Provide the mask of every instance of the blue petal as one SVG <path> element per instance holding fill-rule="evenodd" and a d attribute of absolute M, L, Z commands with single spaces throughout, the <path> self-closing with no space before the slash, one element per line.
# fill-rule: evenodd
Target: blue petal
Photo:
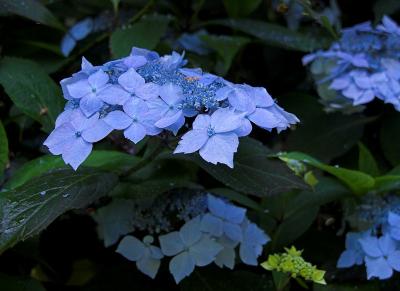
<path fill-rule="evenodd" d="M 61 49 L 60 47 L 62 54 L 66 57 L 68 57 L 76 45 L 76 40 L 72 38 L 70 34 L 68 32 L 63 38 L 61 42 Z"/>
<path fill-rule="evenodd" d="M 363 251 L 369 256 L 372 257 L 380 257 L 382 256 L 382 252 L 378 244 L 378 238 L 370 236 L 368 237 L 367 237 L 359 239 L 359 242 Z"/>
<path fill-rule="evenodd" d="M 224 222 L 223 228 L 225 236 L 226 235 L 230 240 L 241 242 L 243 239 L 242 229 L 240 226 L 240 225 L 228 222 Z"/>
<path fill-rule="evenodd" d="M 200 217 L 196 217 L 189 221 L 184 224 L 181 228 L 179 232 L 182 241 L 186 247 L 189 247 L 200 240 L 202 236 L 201 229 L 201 222 Z"/>
<path fill-rule="evenodd" d="M 232 270 L 234 268 L 235 262 L 235 258 L 236 256 L 234 248 L 224 247 L 223 250 L 220 251 L 216 257 L 214 262 L 221 268 L 222 268 L 225 266 L 230 269 Z"/>
<path fill-rule="evenodd" d="M 91 94 L 82 98 L 80 102 L 80 107 L 83 113 L 88 117 L 99 111 L 103 105 L 104 104 L 102 100 L 96 96 Z"/>
<path fill-rule="evenodd" d="M 378 244 L 381 251 L 384 256 L 387 256 L 392 253 L 396 250 L 396 243 L 388 234 L 381 236 L 378 241 Z"/>
<path fill-rule="evenodd" d="M 338 268 L 348 268 L 356 264 L 357 255 L 355 251 L 351 250 L 347 250 L 343 251 L 338 260 L 337 265 Z"/>
<path fill-rule="evenodd" d="M 239 143 L 238 136 L 234 133 L 223 133 L 219 134 L 215 134 L 209 138 L 206 144 L 201 148 L 199 152 L 201 157 L 205 160 L 213 164 L 221 163 L 226 165 L 231 168 L 233 168 L 233 155 L 237 150 Z"/>
<path fill-rule="evenodd" d="M 184 278 L 188 276 L 193 272 L 195 265 L 195 263 L 193 259 L 189 254 L 187 251 L 184 252 L 178 255 L 173 258 L 172 259 L 169 264 L 169 269 L 175 280 L 177 284 L 178 283 Z"/>
<path fill-rule="evenodd" d="M 148 276 L 153 279 L 155 278 L 160 266 L 160 262 L 161 263 L 159 259 L 155 259 L 148 256 L 144 256 L 144 257 L 136 262 L 137 268 L 142 272 Z"/>
<path fill-rule="evenodd" d="M 397 271 L 400 271 L 400 251 L 396 251 L 388 255 L 387 260 L 390 266 Z"/>
<path fill-rule="evenodd" d="M 207 204 L 209 211 L 214 215 L 223 218 L 226 211 L 227 203 L 222 199 L 216 197 L 210 194 L 208 194 L 207 197 Z"/>
<path fill-rule="evenodd" d="M 159 237 L 159 238 L 161 249 L 164 255 L 169 256 L 173 256 L 183 251 L 185 247 L 183 243 L 180 235 L 179 232 L 175 231 Z"/>
<path fill-rule="evenodd" d="M 195 152 L 201 148 L 206 142 L 209 138 L 206 131 L 204 130 L 198 130 L 194 129 L 194 130 L 189 131 L 183 135 L 177 147 L 174 152 L 175 153 L 191 153 Z"/>
<path fill-rule="evenodd" d="M 238 206 L 228 204 L 225 211 L 224 218 L 230 222 L 237 224 L 238 224 L 242 223 L 245 217 L 246 211 L 246 209 L 241 207 L 236 207 Z"/>
<path fill-rule="evenodd" d="M 370 279 L 374 277 L 376 277 L 382 280 L 382 279 L 386 279 L 390 278 L 393 274 L 393 272 L 392 268 L 388 263 L 383 257 L 373 258 L 366 256 L 365 261 L 367 269 L 367 278 Z"/>
<path fill-rule="evenodd" d="M 189 248 L 189 253 L 192 258 L 197 266 L 205 266 L 213 262 L 216 256 L 223 248 L 221 245 L 216 242 L 206 235 L 204 235 L 201 240 L 196 243 Z"/>
<path fill-rule="evenodd" d="M 74 170 L 76 170 L 83 161 L 88 157 L 92 150 L 93 146 L 92 144 L 87 142 L 82 139 L 84 138 L 76 138 L 69 146 L 67 150 L 63 152 L 62 157 L 65 162 L 66 163 L 71 165 Z"/>
<path fill-rule="evenodd" d="M 91 18 L 85 18 L 85 19 L 78 22 L 73 26 L 71 28 L 69 31 L 69 33 L 77 40 L 81 40 L 88 36 L 87 35 L 91 33 L 93 29 L 93 19 Z"/>
<path fill-rule="evenodd" d="M 218 237 L 222 236 L 223 232 L 223 223 L 221 219 L 209 213 L 208 213 L 203 216 L 201 223 L 201 231 L 208 233 L 209 233 L 214 236 Z"/>
<path fill-rule="evenodd" d="M 145 255 L 146 248 L 143 242 L 132 236 L 125 236 L 121 241 L 118 246 L 116 252 L 122 255 L 127 259 L 131 261 L 137 261 L 143 258 L 144 253 Z"/>
<path fill-rule="evenodd" d="M 239 250 L 239 254 L 242 261 L 246 264 L 256 266 L 258 265 L 258 261 L 257 260 L 260 254 L 261 254 L 260 249 L 259 247 L 245 243 L 242 243 L 240 246 Z"/>

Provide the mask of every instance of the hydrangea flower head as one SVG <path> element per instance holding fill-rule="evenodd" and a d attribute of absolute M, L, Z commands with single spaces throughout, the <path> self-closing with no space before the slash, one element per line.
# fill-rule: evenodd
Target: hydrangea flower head
<path fill-rule="evenodd" d="M 369 236 L 368 232 L 359 233 L 355 232 L 348 232 L 346 235 L 346 247 L 345 251 L 343 251 L 338 260 L 337 265 L 338 268 L 346 268 L 351 267 L 355 265 L 360 265 L 364 262 L 364 258 L 365 254 L 360 244 L 359 239 Z"/>
<path fill-rule="evenodd" d="M 377 98 L 394 106 L 396 110 L 400 111 L 400 76 L 399 72 L 400 64 L 399 57 L 400 39 L 399 26 L 386 15 L 381 24 L 374 28 L 370 22 L 360 24 L 343 30 L 341 39 L 333 44 L 328 51 L 320 51 L 303 57 L 303 64 L 309 64 L 314 79 L 322 102 L 330 111 L 339 110 L 349 112 L 362 109 L 361 105 L 366 104 Z"/>
<path fill-rule="evenodd" d="M 55 131 L 61 126 L 65 128 L 76 122 L 76 116 L 82 114 L 89 120 L 96 120 L 92 133 L 85 129 L 85 136 L 90 134 L 95 137 L 85 141 L 91 144 L 101 140 L 114 130 L 123 130 L 126 138 L 136 143 L 148 135 L 153 136 L 165 131 L 169 131 L 177 135 L 189 118 L 195 117 L 193 124 L 187 124 L 188 130 L 183 136 L 174 153 L 192 153 L 198 151 L 203 159 L 214 164 L 221 163 L 233 168 L 233 157 L 239 145 L 239 137 L 249 135 L 252 129 L 251 122 L 269 131 L 276 127 L 278 132 L 299 121 L 295 116 L 286 112 L 275 103 L 264 88 L 254 88 L 245 84 L 234 84 L 212 74 L 206 73 L 199 69 L 191 69 L 182 67 L 187 63 L 183 54 L 174 53 L 160 57 L 156 52 L 138 48 L 133 48 L 129 56 L 108 62 L 100 66 L 94 66 L 83 57 L 81 70 L 70 77 L 62 80 L 61 85 L 64 96 L 68 101 L 64 111 L 57 119 Z M 78 156 L 74 165 L 75 170 L 88 155 L 73 150 Z M 68 144 L 68 140 L 52 133 L 52 145 L 63 142 Z M 50 150 L 56 154 L 62 154 L 62 151 Z M 67 156 L 67 163 L 72 158 Z"/>

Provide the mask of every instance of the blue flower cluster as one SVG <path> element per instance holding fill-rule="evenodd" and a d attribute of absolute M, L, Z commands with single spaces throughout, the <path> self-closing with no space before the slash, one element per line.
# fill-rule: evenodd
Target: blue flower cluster
<path fill-rule="evenodd" d="M 258 265 L 257 259 L 261 255 L 263 247 L 270 239 L 266 234 L 246 217 L 246 209 L 236 206 L 209 193 L 206 197 L 207 207 L 203 214 L 200 214 L 185 222 L 179 231 L 173 231 L 159 236 L 160 247 L 153 246 L 154 238 L 148 235 L 141 241 L 130 235 L 124 237 L 119 244 L 116 251 L 128 259 L 135 262 L 139 270 L 150 277 L 155 278 L 161 263 L 161 259 L 165 257 L 171 257 L 169 264 L 169 269 L 177 283 L 191 274 L 196 266 L 201 267 L 214 263 L 220 267 L 234 268 L 236 257 L 236 248 L 239 247 L 239 256 L 243 263 L 250 265 Z"/>
<path fill-rule="evenodd" d="M 264 88 L 254 87 L 244 84 L 236 85 L 210 73 L 204 73 L 199 69 L 182 68 L 186 63 L 182 55 L 175 52 L 161 57 L 155 52 L 134 47 L 130 56 L 107 63 L 101 66 L 94 66 L 83 58 L 81 71 L 68 78 L 61 81 L 64 96 L 68 101 L 65 109 L 56 120 L 56 127 L 44 143 L 54 155 L 61 155 L 65 162 L 75 169 L 87 158 L 91 151 L 94 143 L 104 138 L 114 130 L 123 130 L 125 137 L 136 144 L 146 136 L 154 136 L 165 130 L 176 134 L 184 125 L 188 118 L 195 118 L 192 124 L 192 129 L 184 134 L 174 153 L 192 153 L 198 151 L 203 159 L 214 164 L 221 163 L 233 168 L 233 155 L 237 150 L 240 137 L 248 135 L 252 130 L 252 123 L 269 131 L 275 128 L 279 132 L 298 122 L 296 116 L 286 112 L 278 106 Z"/>
<path fill-rule="evenodd" d="M 372 101 L 375 97 L 393 105 L 396 110 L 400 111 L 400 27 L 393 21 L 385 15 L 380 25 L 373 27 L 369 21 L 343 30 L 341 39 L 332 45 L 329 50 L 321 51 L 307 55 L 303 59 L 304 64 L 311 64 L 310 68 L 317 85 L 317 90 L 328 110 L 354 110 L 354 106 L 362 109 L 361 105 Z"/>
<path fill-rule="evenodd" d="M 362 221 L 373 225 L 368 230 L 357 232 L 348 232 L 346 236 L 346 248 L 341 255 L 337 263 L 337 267 L 342 268 L 346 268 L 365 263 L 368 279 L 374 278 L 387 279 L 392 276 L 394 270 L 400 272 L 400 198 L 391 195 L 385 198 L 368 199 L 367 203 L 363 203 L 357 211 L 356 215 Z M 368 202 L 378 202 L 368 205 Z"/>

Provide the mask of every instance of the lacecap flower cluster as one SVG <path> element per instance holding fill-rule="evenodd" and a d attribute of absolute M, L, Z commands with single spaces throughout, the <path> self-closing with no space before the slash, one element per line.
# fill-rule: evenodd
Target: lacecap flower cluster
<path fill-rule="evenodd" d="M 138 269 L 151 278 L 155 278 L 161 264 L 161 260 L 166 257 L 170 257 L 169 270 L 177 283 L 192 273 L 195 267 L 202 267 L 214 263 L 221 268 L 226 267 L 233 270 L 236 262 L 236 249 L 239 248 L 239 257 L 243 263 L 255 266 L 259 265 L 257 259 L 262 254 L 263 246 L 271 240 L 257 225 L 249 221 L 246 216 L 246 209 L 236 206 L 225 200 L 210 194 L 202 194 L 206 207 L 203 212 L 186 221 L 178 231 L 172 231 L 158 236 L 159 246 L 154 245 L 154 235 L 147 235 L 141 240 L 131 235 L 125 236 L 120 242 L 116 251 L 129 260 L 135 262 Z"/>
<path fill-rule="evenodd" d="M 130 56 L 107 63 L 101 66 L 94 66 L 83 58 L 81 71 L 61 81 L 64 96 L 68 101 L 65 109 L 56 120 L 56 127 L 44 143 L 54 155 L 62 155 L 63 160 L 75 169 L 86 159 L 92 150 L 93 144 L 104 138 L 114 130 L 123 130 L 124 136 L 136 144 L 146 136 L 158 135 L 163 131 L 169 131 L 176 135 L 190 118 L 194 118 L 191 129 L 184 134 L 174 153 L 191 153 L 199 151 L 200 157 L 213 164 L 222 163 L 233 168 L 233 155 L 237 150 L 240 137 L 247 136 L 252 130 L 252 123 L 269 131 L 275 128 L 279 132 L 298 122 L 296 116 L 286 112 L 277 105 L 265 89 L 244 84 L 234 84 L 212 74 L 204 73 L 199 69 L 182 68 L 186 63 L 184 56 L 174 52 L 170 55 L 160 57 L 156 52 L 138 48 L 133 48 Z"/>
<path fill-rule="evenodd" d="M 373 225 L 366 230 L 358 232 L 348 232 L 346 236 L 346 248 L 341 255 L 337 263 L 337 268 L 348 268 L 357 265 L 365 264 L 368 279 L 374 278 L 385 279 L 391 278 L 395 270 L 400 272 L 400 197 L 389 195 L 385 197 L 376 197 L 372 198 L 368 197 L 359 207 L 356 212 L 354 218 L 358 219 L 361 225 L 366 224 Z"/>
<path fill-rule="evenodd" d="M 321 51 L 307 55 L 303 59 L 304 65 L 310 65 L 310 69 L 317 86 L 317 90 L 328 110 L 354 111 L 354 106 L 362 109 L 361 105 L 368 103 L 377 98 L 394 106 L 396 110 L 400 112 L 400 27 L 386 15 L 381 24 L 375 27 L 369 22 L 364 23 L 343 30 L 341 38 L 331 46 L 329 50 Z"/>

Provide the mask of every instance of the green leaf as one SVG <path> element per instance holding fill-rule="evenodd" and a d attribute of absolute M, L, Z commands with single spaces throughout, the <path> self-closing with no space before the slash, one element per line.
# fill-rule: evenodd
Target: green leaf
<path fill-rule="evenodd" d="M 359 159 L 358 163 L 359 167 L 359 170 L 368 174 L 372 176 L 379 176 L 380 172 L 377 164 L 372 154 L 368 149 L 368 148 L 364 146 L 361 142 L 358 143 L 359 149 Z"/>
<path fill-rule="evenodd" d="M 246 45 L 250 40 L 247 38 L 235 36 L 227 36 L 223 35 L 219 36 L 206 34 L 201 36 L 201 38 L 207 45 L 209 47 L 215 50 L 219 56 L 219 60 L 217 61 L 215 71 L 221 75 L 225 75 L 228 71 L 231 66 L 233 60 L 236 55 L 240 49 Z"/>
<path fill-rule="evenodd" d="M 243 32 L 253 36 L 259 39 L 268 45 L 275 46 L 291 50 L 306 52 L 310 52 L 320 48 L 323 48 L 329 46 L 329 39 L 324 37 L 313 34 L 305 34 L 291 30 L 285 27 L 278 25 L 257 20 L 243 19 L 225 19 L 208 22 L 210 24 L 214 24 L 226 26 Z"/>
<path fill-rule="evenodd" d="M 114 199 L 111 203 L 97 210 L 93 216 L 98 225 L 97 229 L 100 237 L 103 239 L 105 247 L 109 247 L 117 242 L 121 236 L 129 233 L 133 231 L 133 223 L 134 215 L 137 210 L 134 206 L 135 206 L 133 200 L 123 199 Z"/>
<path fill-rule="evenodd" d="M 22 112 L 41 123 L 45 131 L 50 132 L 54 127 L 55 121 L 58 115 L 63 109 L 64 101 L 61 95 L 61 90 L 47 74 L 42 69 L 39 65 L 31 61 L 17 58 L 7 57 L 0 62 L 0 84 L 4 87 L 6 92 L 13 102 Z"/>
<path fill-rule="evenodd" d="M 1 273 L 0 274 L 0 285 L 3 291 L 44 291 L 46 290 L 39 282 L 28 277 L 22 277 L 12 276 Z"/>
<path fill-rule="evenodd" d="M 380 133 L 380 141 L 383 152 L 387 160 L 394 166 L 400 164 L 400 135 L 398 134 L 400 130 L 400 114 L 396 113 L 386 117 L 383 121 L 381 126 Z"/>
<path fill-rule="evenodd" d="M 15 171 L 9 181 L 4 185 L 4 189 L 10 190 L 20 186 L 34 178 L 46 173 L 50 171 L 50 170 L 67 167 L 60 156 L 45 155 L 30 161 L 21 166 L 17 171 Z M 85 167 L 91 167 L 103 170 L 114 171 L 119 173 L 128 168 L 135 166 L 141 159 L 138 157 L 117 151 L 95 150 L 91 154 L 88 159 L 81 165 Z"/>
<path fill-rule="evenodd" d="M 345 184 L 351 189 L 353 193 L 360 195 L 365 193 L 373 188 L 375 183 L 375 179 L 371 176 L 365 173 L 358 171 L 327 165 L 322 163 L 316 159 L 306 154 L 299 152 L 292 152 L 288 153 L 281 153 L 276 156 L 285 161 L 290 160 L 295 160 L 310 165 L 326 172 L 336 177 Z"/>
<path fill-rule="evenodd" d="M 11 0 L 0 0 L 0 11 L 7 13 L 15 14 L 29 19 L 42 24 L 62 30 L 64 29 L 63 25 L 59 21 L 40 1 L 34 0 L 25 0 L 21 1 Z"/>
<path fill-rule="evenodd" d="M 400 10 L 400 1 L 396 0 L 380 0 L 376 1 L 373 7 L 376 22 L 380 21 L 383 16 L 386 15 L 390 15 L 395 13 Z"/>
<path fill-rule="evenodd" d="M 169 17 L 161 15 L 153 15 L 144 17 L 138 22 L 127 28 L 117 29 L 111 36 L 110 41 L 110 45 L 112 53 L 115 58 L 120 58 L 128 55 L 134 46 L 153 50 L 160 41 L 160 40 L 165 33 L 170 19 Z"/>
<path fill-rule="evenodd" d="M 375 184 L 374 191 L 378 192 L 379 193 L 386 193 L 392 191 L 399 190 L 400 188 L 400 175 L 386 175 L 378 177 L 375 180 Z"/>
<path fill-rule="evenodd" d="M 358 283 L 353 282 L 350 284 L 332 284 L 324 285 L 314 284 L 313 290 L 316 291 L 375 291 L 386 290 L 381 288 L 382 287 L 380 282 L 374 282 L 362 284 L 358 284 Z"/>
<path fill-rule="evenodd" d="M 6 168 L 8 161 L 8 141 L 7 137 L 6 132 L 0 119 L 0 176 L 5 168 Z"/>
<path fill-rule="evenodd" d="M 272 271 L 272 275 L 275 286 L 277 290 L 278 291 L 282 291 L 288 285 L 291 278 L 292 277 L 288 274 L 283 272 Z"/>
<path fill-rule="evenodd" d="M 234 168 L 232 169 L 222 164 L 214 165 L 205 161 L 198 155 L 181 155 L 181 154 L 163 157 L 166 158 L 174 158 L 191 161 L 195 163 L 212 176 L 229 187 L 237 191 L 257 196 L 267 196 L 293 189 L 307 189 L 309 188 L 302 179 L 297 176 L 283 164 L 267 157 L 267 148 L 260 143 L 248 138 L 241 140 L 238 153 L 234 156 Z"/>
<path fill-rule="evenodd" d="M 300 151 L 311 155 L 327 163 L 334 158 L 341 156 L 353 147 L 359 140 L 362 136 L 365 124 L 373 120 L 373 118 L 367 118 L 357 115 L 345 115 L 337 113 L 326 114 L 316 98 L 312 96 L 304 94 L 290 94 L 279 100 L 283 107 L 289 112 L 296 114 L 301 121 L 300 126 L 290 133 L 284 145 L 285 150 L 292 151 Z"/>
<path fill-rule="evenodd" d="M 18 242 L 26 239 L 37 234 L 45 228 L 59 216 L 68 210 L 81 208 L 108 194 L 111 189 L 116 185 L 118 179 L 115 174 L 89 171 L 80 171 L 65 170 L 57 170 L 42 176 L 10 191 L 0 193 L 0 254 Z"/>
<path fill-rule="evenodd" d="M 261 1 L 262 0 L 248 0 L 244 1 L 242 0 L 223 0 L 224 5 L 230 17 L 243 17 L 247 16 L 251 13 L 260 5 Z"/>

